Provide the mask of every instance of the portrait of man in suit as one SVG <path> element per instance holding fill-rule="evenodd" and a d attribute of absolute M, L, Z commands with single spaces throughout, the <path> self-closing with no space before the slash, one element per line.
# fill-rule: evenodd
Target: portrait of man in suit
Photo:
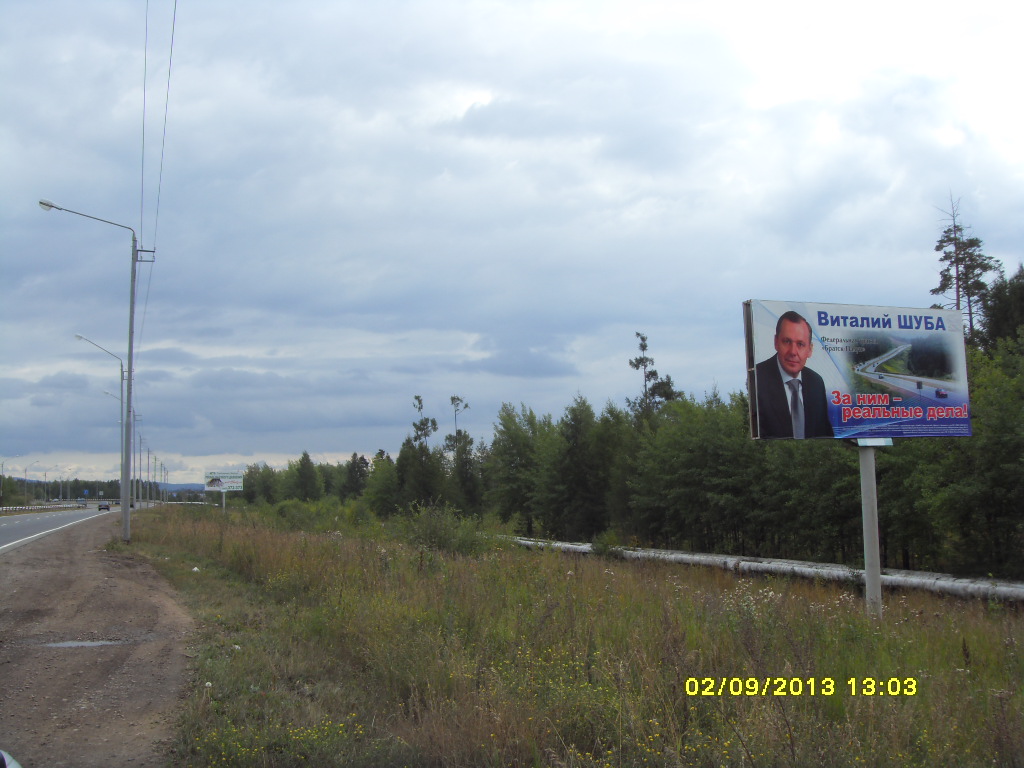
<path fill-rule="evenodd" d="M 827 393 L 822 377 L 806 366 L 813 352 L 811 327 L 807 320 L 796 311 L 787 311 L 781 315 L 776 325 L 774 340 L 775 355 L 757 364 L 755 371 L 758 425 L 760 438 L 805 438 L 834 437 L 834 432 L 828 417 Z"/>

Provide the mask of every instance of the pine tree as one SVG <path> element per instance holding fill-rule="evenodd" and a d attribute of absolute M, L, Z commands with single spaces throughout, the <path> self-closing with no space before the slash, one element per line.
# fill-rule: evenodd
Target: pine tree
<path fill-rule="evenodd" d="M 950 299 L 950 306 L 964 313 L 967 317 L 968 337 L 972 339 L 975 335 L 976 319 L 980 320 L 983 299 L 988 287 L 984 277 L 993 272 L 1001 273 L 1001 267 L 997 260 L 984 254 L 982 242 L 978 237 L 965 237 L 965 227 L 960 223 L 959 210 L 959 200 L 954 202 L 951 197 L 949 216 L 950 226 L 945 229 L 935 246 L 934 250 L 942 255 L 939 260 L 944 265 L 940 272 L 939 285 L 930 291 L 934 295 L 940 295 Z"/>
<path fill-rule="evenodd" d="M 314 465 L 308 452 L 304 451 L 296 466 L 296 496 L 303 501 L 314 501 L 320 499 L 322 495 L 322 490 L 319 473 Z"/>
<path fill-rule="evenodd" d="M 985 349 L 993 349 L 1000 338 L 1016 338 L 1020 332 L 1024 332 L 1024 266 L 1019 266 L 1017 272 L 1008 278 L 1001 275 L 992 282 L 983 298 L 984 329 L 982 342 Z"/>
<path fill-rule="evenodd" d="M 648 349 L 647 336 L 637 331 L 635 335 L 639 342 L 639 356 L 630 360 L 628 365 L 635 370 L 642 371 L 643 379 L 643 387 L 641 397 L 634 400 L 628 400 L 628 404 L 636 413 L 649 416 L 661 403 L 673 400 L 678 396 L 670 376 L 660 377 L 657 370 L 653 368 L 654 360 L 646 354 Z"/>

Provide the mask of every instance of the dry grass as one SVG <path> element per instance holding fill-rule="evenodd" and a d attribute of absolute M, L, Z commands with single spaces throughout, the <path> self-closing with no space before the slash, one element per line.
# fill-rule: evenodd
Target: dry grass
<path fill-rule="evenodd" d="M 134 538 L 189 597 L 200 620 L 194 690 L 182 722 L 179 757 L 192 765 L 627 766 L 794 766 L 1021 765 L 1024 752 L 1024 667 L 1019 648 L 1024 618 L 1013 608 L 916 594 L 887 595 L 884 622 L 868 619 L 859 596 L 836 586 L 771 579 L 739 579 L 725 572 L 495 548 L 472 556 L 446 555 L 389 537 L 376 525 L 319 535 L 273 531 L 255 518 L 168 511 L 138 518 Z M 885 696 L 862 696 L 864 678 L 881 678 Z"/>

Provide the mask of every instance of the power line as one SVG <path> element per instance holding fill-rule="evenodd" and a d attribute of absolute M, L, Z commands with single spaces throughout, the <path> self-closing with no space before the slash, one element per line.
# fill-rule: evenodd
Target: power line
<path fill-rule="evenodd" d="M 177 0 L 174 0 L 168 58 L 168 70 L 165 94 L 165 102 L 156 199 L 156 209 L 154 213 L 154 229 L 152 247 L 154 258 L 146 261 L 150 266 L 146 281 L 145 295 L 142 304 L 142 314 L 139 332 L 140 339 L 144 338 L 145 326 L 148 310 L 148 303 L 152 282 L 155 260 L 156 242 L 158 233 L 163 171 L 166 152 L 166 143 L 169 108 L 169 99 L 173 57 L 177 12 Z M 147 101 L 146 96 L 148 79 L 149 1 L 147 0 L 146 7 L 144 66 L 142 138 L 142 159 L 140 201 L 140 235 L 143 229 L 145 196 L 145 174 L 146 158 L 145 145 Z"/>
<path fill-rule="evenodd" d="M 155 250 L 159 221 L 160 203 L 162 188 L 162 180 L 165 156 L 168 118 L 171 75 L 173 59 L 175 30 L 176 30 L 177 0 L 174 0 L 172 17 L 171 34 L 168 61 L 168 70 L 165 97 L 165 109 L 163 125 L 157 195 L 156 212 L 154 227 L 154 241 L 153 246 Z"/>

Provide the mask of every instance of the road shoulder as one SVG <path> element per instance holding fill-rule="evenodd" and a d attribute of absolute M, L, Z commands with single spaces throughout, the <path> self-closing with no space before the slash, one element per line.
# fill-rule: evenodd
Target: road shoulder
<path fill-rule="evenodd" d="M 194 623 L 167 582 L 144 560 L 129 552 L 107 552 L 105 546 L 119 534 L 119 519 L 107 514 L 67 528 L 0 555 L 0 689 L 0 746 L 24 765 L 85 768 L 93 766 L 161 766 L 169 763 L 168 747 L 173 737 L 176 713 L 187 677 L 186 643 Z"/>

